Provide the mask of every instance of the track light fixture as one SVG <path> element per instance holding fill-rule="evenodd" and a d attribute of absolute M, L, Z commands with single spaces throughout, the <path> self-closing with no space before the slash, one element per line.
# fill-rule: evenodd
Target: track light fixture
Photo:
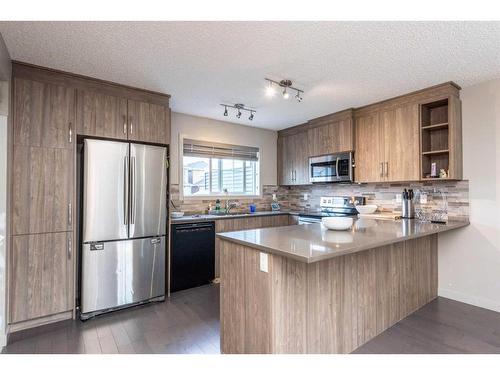
<path fill-rule="evenodd" d="M 252 122 L 254 118 L 254 114 L 257 112 L 253 109 L 246 108 L 244 104 L 238 103 L 233 105 L 229 104 L 219 104 L 224 107 L 224 116 L 228 116 L 228 108 L 233 108 L 237 110 L 236 114 L 236 118 L 240 119 L 242 115 L 242 111 L 246 111 L 250 113 L 250 116 L 247 118 Z"/>
<path fill-rule="evenodd" d="M 282 95 L 285 100 L 289 99 L 290 95 L 289 90 L 293 90 L 296 91 L 295 99 L 300 103 L 304 98 L 300 95 L 304 93 L 303 90 L 296 88 L 292 86 L 293 84 L 291 80 L 287 79 L 282 80 L 278 82 L 267 78 L 264 79 L 269 82 L 269 86 L 266 89 L 266 95 L 270 97 L 274 96 L 276 92 L 275 86 L 283 88 Z"/>

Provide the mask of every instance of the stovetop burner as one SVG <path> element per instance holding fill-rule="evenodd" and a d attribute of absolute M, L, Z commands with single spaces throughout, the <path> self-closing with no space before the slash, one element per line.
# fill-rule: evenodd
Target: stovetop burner
<path fill-rule="evenodd" d="M 300 213 L 298 217 L 315 219 L 319 220 L 324 217 L 354 216 L 358 214 L 358 212 L 355 207 L 357 204 L 361 205 L 365 204 L 365 198 L 358 196 L 347 197 L 339 196 L 335 196 L 333 197 L 321 197 L 320 203 L 321 211 L 316 212 Z"/>

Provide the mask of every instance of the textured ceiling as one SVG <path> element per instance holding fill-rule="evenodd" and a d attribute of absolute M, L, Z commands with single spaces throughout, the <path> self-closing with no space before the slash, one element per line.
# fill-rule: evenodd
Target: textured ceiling
<path fill-rule="evenodd" d="M 500 77 L 500 22 L 10 22 L 0 22 L 0 32 L 13 59 L 171 94 L 173 111 L 272 129 L 280 129 L 301 123 L 309 119 L 351 107 L 360 106 L 439 83 L 452 80 L 464 87 L 482 81 Z M 265 76 L 274 79 L 291 78 L 296 86 L 305 90 L 304 100 L 300 104 L 290 98 L 287 102 L 278 96 L 271 99 L 264 95 Z M 234 103 L 240 102 L 258 110 L 254 120 L 250 122 L 244 115 L 239 121 L 232 115 L 223 118 L 222 102 Z"/>

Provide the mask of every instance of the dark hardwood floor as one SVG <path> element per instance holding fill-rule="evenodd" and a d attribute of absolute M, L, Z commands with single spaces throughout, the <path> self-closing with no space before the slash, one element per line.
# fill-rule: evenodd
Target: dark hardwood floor
<path fill-rule="evenodd" d="M 360 347 L 353 353 L 362 354 L 460 354 L 476 353 L 481 354 L 500 353 L 500 313 L 444 298 L 440 297 L 431 302 Z"/>
<path fill-rule="evenodd" d="M 13 341 L 4 349 L 2 353 L 187 353 L 210 354 L 219 353 L 219 286 L 206 286 L 173 294 L 168 301 L 113 313 L 83 323 L 79 321 L 64 322 L 22 334 L 16 334 Z M 443 298 L 438 298 L 381 334 L 356 350 L 355 353 L 500 353 L 500 313 L 491 311 Z"/>
<path fill-rule="evenodd" d="M 142 353 L 185 353 L 208 354 L 219 353 L 219 293 L 218 286 L 206 286 L 172 294 L 171 298 L 163 303 L 157 303 L 120 311 L 101 316 L 85 322 L 75 321 L 61 322 L 36 332 L 29 332 L 23 337 L 14 337 L 14 341 L 4 348 L 3 353 Z"/>

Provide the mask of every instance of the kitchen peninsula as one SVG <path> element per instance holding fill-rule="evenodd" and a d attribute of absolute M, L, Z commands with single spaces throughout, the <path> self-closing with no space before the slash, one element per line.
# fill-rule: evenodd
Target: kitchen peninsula
<path fill-rule="evenodd" d="M 221 244 L 221 307 L 220 311 L 221 353 L 349 353 L 411 313 L 437 297 L 437 234 L 465 226 L 468 222 L 453 221 L 446 224 L 423 223 L 416 220 L 401 220 L 397 221 L 358 219 L 350 231 L 327 231 L 319 224 L 297 225 L 217 234 Z"/>

